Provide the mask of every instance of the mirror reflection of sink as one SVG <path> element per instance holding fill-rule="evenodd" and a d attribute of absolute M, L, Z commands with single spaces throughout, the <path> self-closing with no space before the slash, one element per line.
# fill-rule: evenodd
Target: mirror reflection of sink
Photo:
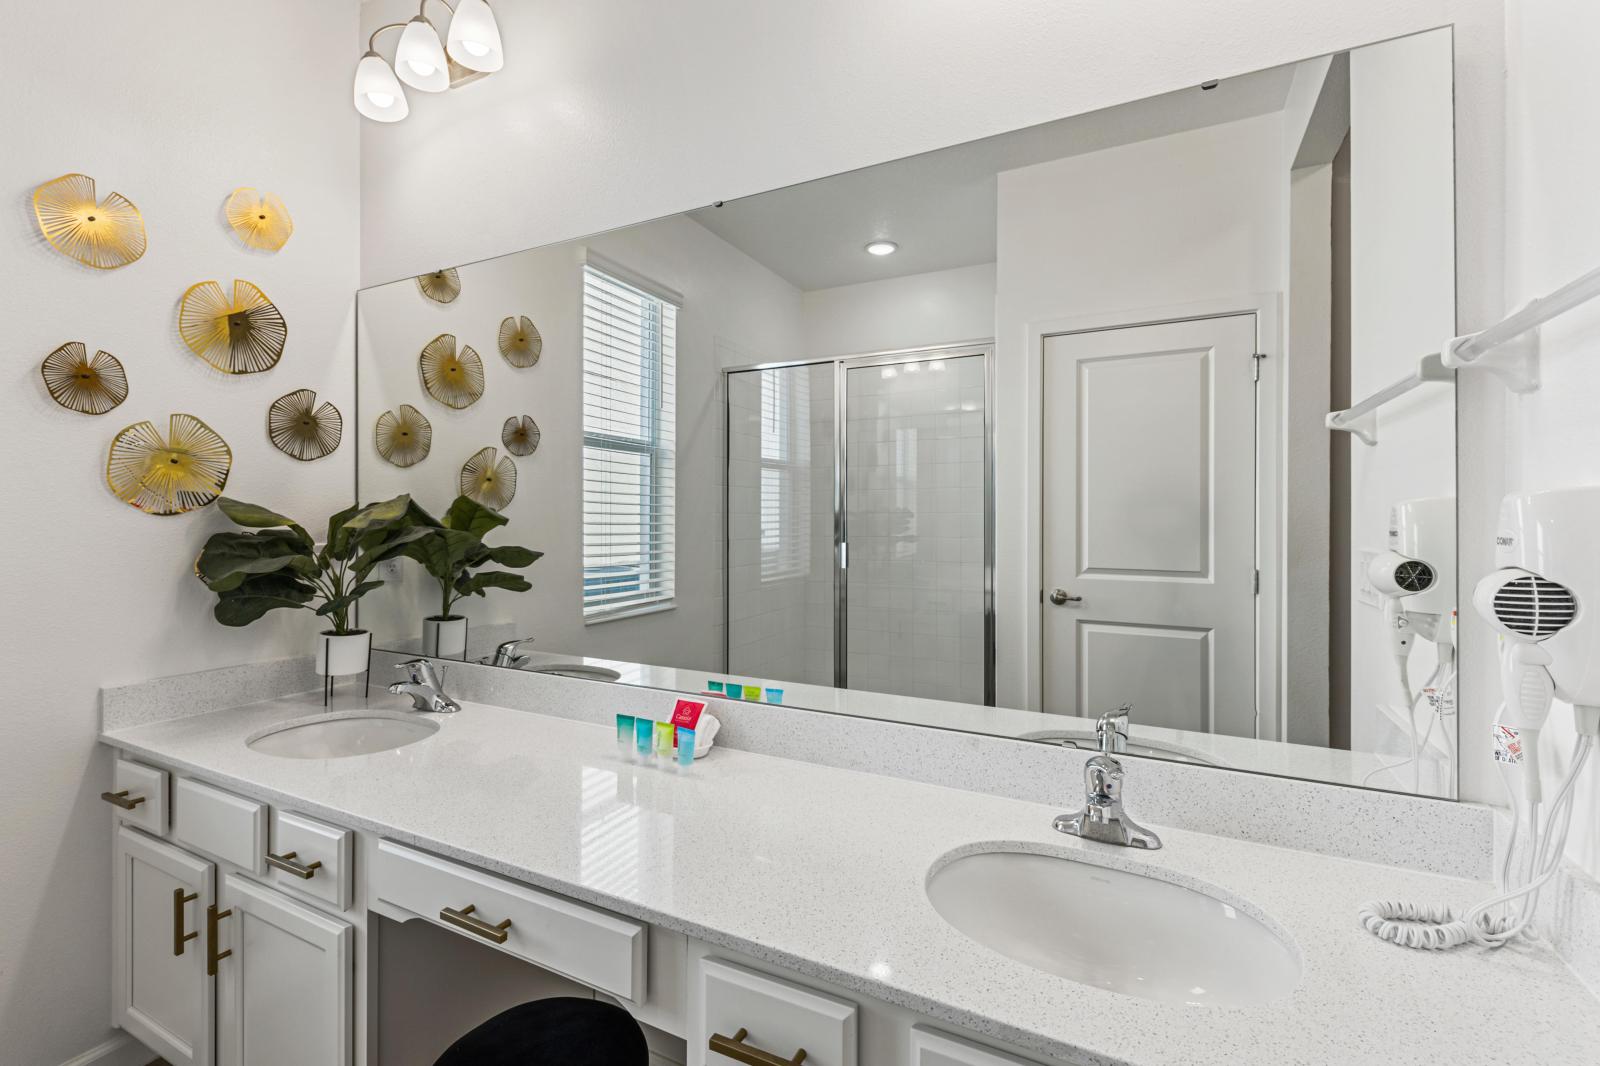
<path fill-rule="evenodd" d="M 258 752 L 287 758 L 324 759 L 370 754 L 402 747 L 427 738 L 438 730 L 438 724 L 415 713 L 364 711 L 323 714 L 277 724 L 246 739 L 247 747 Z"/>
<path fill-rule="evenodd" d="M 1259 921 L 1219 898 L 1161 879 L 1053 855 L 991 850 L 936 863 L 925 888 L 936 911 L 956 929 L 987 947 L 1034 968 L 1109 991 L 1169 1003 L 1235 1007 L 1267 1004 L 1288 994 L 1298 982 L 1301 968 L 1297 952 Z"/>
<path fill-rule="evenodd" d="M 1156 741 L 1141 739 L 1131 739 L 1127 742 L 1126 751 L 1116 753 L 1204 765 L 1219 765 L 1211 759 L 1187 748 Z M 1088 751 L 1098 751 L 1098 741 L 1093 730 L 1047 730 L 1020 734 L 1019 739 L 1056 744 Z"/>
<path fill-rule="evenodd" d="M 619 681 L 622 675 L 617 671 L 608 668 L 578 663 L 556 663 L 545 665 L 531 666 L 526 668 L 528 672 L 542 673 L 582 679 L 602 681 Z"/>

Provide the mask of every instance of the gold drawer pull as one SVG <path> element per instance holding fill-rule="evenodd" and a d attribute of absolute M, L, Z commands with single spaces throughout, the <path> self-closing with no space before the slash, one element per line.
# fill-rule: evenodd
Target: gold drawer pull
<path fill-rule="evenodd" d="M 233 914 L 232 908 L 219 911 L 215 904 L 208 906 L 206 914 L 207 947 L 206 970 L 207 976 L 217 976 L 218 964 L 221 960 L 232 955 L 232 949 L 217 951 L 219 922 Z"/>
<path fill-rule="evenodd" d="M 712 1035 L 709 1041 L 709 1049 L 735 1061 L 753 1066 L 799 1066 L 807 1059 L 807 1052 L 801 1047 L 791 1059 L 784 1059 L 746 1043 L 748 1032 L 746 1028 L 740 1027 L 732 1038 L 717 1033 Z"/>
<path fill-rule="evenodd" d="M 322 862 L 317 860 L 305 865 L 297 861 L 297 851 L 292 851 L 281 855 L 268 852 L 266 860 L 268 866 L 282 871 L 304 880 L 311 880 L 315 875 L 316 871 L 322 867 Z"/>
<path fill-rule="evenodd" d="M 129 797 L 129 790 L 123 790 L 116 792 L 102 792 L 100 798 L 124 810 L 131 811 L 147 800 L 145 796 Z"/>
<path fill-rule="evenodd" d="M 184 908 L 186 904 L 198 899 L 198 893 L 186 893 L 181 887 L 173 889 L 173 955 L 180 958 L 185 952 L 185 943 L 199 937 L 199 931 L 184 932 L 185 921 Z"/>
<path fill-rule="evenodd" d="M 459 910 L 447 907 L 441 909 L 439 916 L 442 921 L 498 944 L 504 944 L 508 938 L 508 931 L 512 925 L 512 921 L 509 917 L 495 926 L 474 915 L 476 905 L 470 905 Z"/>

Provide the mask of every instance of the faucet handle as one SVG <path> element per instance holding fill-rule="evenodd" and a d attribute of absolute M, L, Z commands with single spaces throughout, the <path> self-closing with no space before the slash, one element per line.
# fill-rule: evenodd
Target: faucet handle
<path fill-rule="evenodd" d="M 396 664 L 396 669 L 405 670 L 410 683 L 430 686 L 435 689 L 440 689 L 442 684 L 432 662 L 425 658 L 421 658 Z"/>
<path fill-rule="evenodd" d="M 1100 715 L 1096 724 L 1096 734 L 1097 746 L 1101 752 L 1126 752 L 1130 728 L 1131 702 L 1125 702 L 1112 710 L 1108 710 Z"/>
<path fill-rule="evenodd" d="M 1104 806 L 1119 804 L 1125 772 L 1120 762 L 1109 755 L 1099 754 L 1087 760 L 1084 767 L 1084 775 L 1086 798 L 1089 802 Z"/>

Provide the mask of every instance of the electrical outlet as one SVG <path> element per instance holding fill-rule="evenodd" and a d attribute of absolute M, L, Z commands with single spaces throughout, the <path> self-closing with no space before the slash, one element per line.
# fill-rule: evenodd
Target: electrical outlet
<path fill-rule="evenodd" d="M 399 559 L 391 559 L 381 562 L 375 569 L 379 578 L 387 583 L 397 582 L 401 575 L 401 563 Z"/>

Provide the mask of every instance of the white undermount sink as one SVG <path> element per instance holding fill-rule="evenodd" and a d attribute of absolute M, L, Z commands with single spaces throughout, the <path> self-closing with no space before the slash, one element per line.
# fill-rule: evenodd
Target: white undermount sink
<path fill-rule="evenodd" d="M 257 752 L 289 758 L 322 759 L 371 754 L 405 746 L 427 738 L 438 730 L 438 724 L 415 713 L 372 711 L 327 713 L 280 723 L 247 738 L 246 745 Z"/>
<path fill-rule="evenodd" d="M 1101 989 L 1167 1003 L 1235 1007 L 1264 1005 L 1288 994 L 1298 982 L 1301 968 L 1297 952 L 1259 921 L 1221 899 L 1162 879 L 1052 855 L 996 850 L 963 855 L 934 866 L 926 891 L 936 911 L 956 929 L 987 947 L 1026 965 Z"/>
<path fill-rule="evenodd" d="M 581 663 L 557 663 L 527 667 L 527 671 L 589 680 L 610 681 L 619 681 L 622 675 L 614 669 Z"/>

